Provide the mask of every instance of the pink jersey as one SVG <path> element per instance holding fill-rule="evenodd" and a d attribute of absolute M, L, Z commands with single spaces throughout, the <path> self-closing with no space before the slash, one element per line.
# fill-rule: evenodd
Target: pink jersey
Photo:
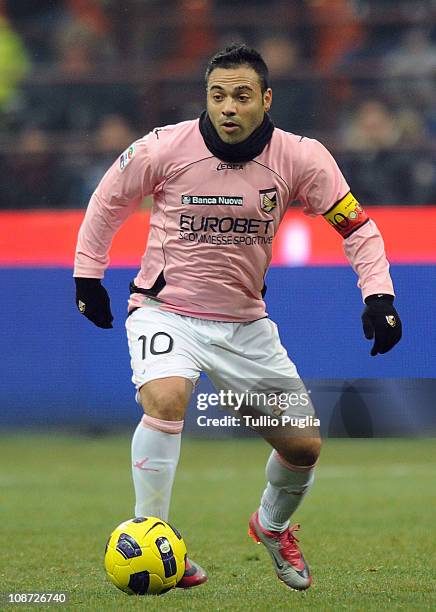
<path fill-rule="evenodd" d="M 348 193 L 349 188 L 336 163 L 325 147 L 315 140 L 294 135 L 276 128 L 269 143 L 258 157 L 247 163 L 226 163 L 213 156 L 204 143 L 197 119 L 157 129 L 137 141 L 122 154 L 105 175 L 91 198 L 79 235 L 76 253 L 74 277 L 102 278 L 109 263 L 109 250 L 114 233 L 147 195 L 154 194 L 147 247 L 134 283 L 138 288 L 150 290 L 162 304 L 164 310 L 211 320 L 246 322 L 266 316 L 265 305 L 261 294 L 272 253 L 272 243 L 288 205 L 297 199 L 303 203 L 305 213 L 311 215 L 323 214 Z M 363 297 L 375 293 L 393 293 L 383 242 L 376 225 L 370 220 L 344 240 L 345 253 L 358 275 Z M 132 293 L 128 307 L 141 306 L 146 298 L 140 293 Z M 284 288 L 292 299 L 292 287 Z"/>

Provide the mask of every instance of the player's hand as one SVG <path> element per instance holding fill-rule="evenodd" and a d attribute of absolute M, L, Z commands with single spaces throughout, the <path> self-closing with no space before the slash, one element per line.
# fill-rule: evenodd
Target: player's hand
<path fill-rule="evenodd" d="M 374 343 L 371 351 L 371 355 L 383 354 L 389 351 L 398 343 L 402 336 L 402 326 L 400 318 L 392 303 L 394 299 L 392 295 L 382 294 L 370 295 L 365 299 L 366 307 L 362 315 L 363 330 L 366 338 L 370 339 L 374 338 Z"/>
<path fill-rule="evenodd" d="M 112 324 L 113 318 L 110 307 L 110 301 L 108 293 L 101 283 L 100 279 L 84 278 L 75 277 L 76 289 L 76 304 L 80 312 L 97 326 L 101 328 L 113 328 Z"/>

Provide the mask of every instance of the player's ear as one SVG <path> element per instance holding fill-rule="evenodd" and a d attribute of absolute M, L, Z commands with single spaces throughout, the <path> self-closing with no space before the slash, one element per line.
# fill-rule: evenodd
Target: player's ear
<path fill-rule="evenodd" d="M 272 90 L 273 89 L 269 88 L 264 92 L 263 97 L 263 104 L 265 112 L 267 112 L 270 110 L 272 103 Z"/>

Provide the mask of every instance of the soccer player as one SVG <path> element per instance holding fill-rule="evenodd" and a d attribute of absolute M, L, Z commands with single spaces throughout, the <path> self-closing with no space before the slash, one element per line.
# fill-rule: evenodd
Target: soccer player
<path fill-rule="evenodd" d="M 299 199 L 308 215 L 321 215 L 342 236 L 345 253 L 357 275 L 365 306 L 362 318 L 365 338 L 374 338 L 371 355 L 386 353 L 401 339 L 401 323 L 393 304 L 394 292 L 380 232 L 353 195 L 333 158 L 320 142 L 275 128 L 268 115 L 272 100 L 267 67 L 258 52 L 243 45 L 232 45 L 210 59 L 206 72 L 207 110 L 194 120 L 158 128 L 133 143 L 108 170 L 92 196 L 79 234 L 75 262 L 76 302 L 80 312 L 102 329 L 113 327 L 109 296 L 100 282 L 109 263 L 108 253 L 114 233 L 149 193 L 154 197 L 147 248 L 138 273 L 130 287 L 129 313 L 126 322 L 134 385 L 144 413 L 132 439 L 132 469 L 136 498 L 135 515 L 168 518 L 171 491 L 178 461 L 185 411 L 201 371 L 205 371 L 217 388 L 241 392 L 248 387 L 273 394 L 283 392 L 300 399 L 282 406 L 266 404 L 253 407 L 248 401 L 245 413 L 280 417 L 280 426 L 252 425 L 273 447 L 266 466 L 267 483 L 258 508 L 249 519 L 249 534 L 269 551 L 278 577 L 290 588 L 302 590 L 311 586 L 311 572 L 300 550 L 290 518 L 313 483 L 315 466 L 321 445 L 318 429 L 313 426 L 300 435 L 283 417 L 314 417 L 314 409 L 296 369 L 280 342 L 277 327 L 266 315 L 264 299 L 264 278 L 271 260 L 272 242 L 289 204 Z M 208 577 L 201 567 L 187 558 L 185 575 L 179 585 L 184 588 L 203 583 Z M 289 300 L 295 299 L 293 287 L 285 287 Z"/>

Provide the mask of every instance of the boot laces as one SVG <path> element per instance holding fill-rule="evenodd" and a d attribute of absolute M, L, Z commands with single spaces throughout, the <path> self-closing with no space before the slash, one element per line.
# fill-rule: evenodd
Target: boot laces
<path fill-rule="evenodd" d="M 296 524 L 290 527 L 281 534 L 280 539 L 281 547 L 280 551 L 284 558 L 292 564 L 290 565 L 299 566 L 302 562 L 302 556 L 297 543 L 299 540 L 294 534 L 294 532 L 300 530 L 300 524 Z"/>

